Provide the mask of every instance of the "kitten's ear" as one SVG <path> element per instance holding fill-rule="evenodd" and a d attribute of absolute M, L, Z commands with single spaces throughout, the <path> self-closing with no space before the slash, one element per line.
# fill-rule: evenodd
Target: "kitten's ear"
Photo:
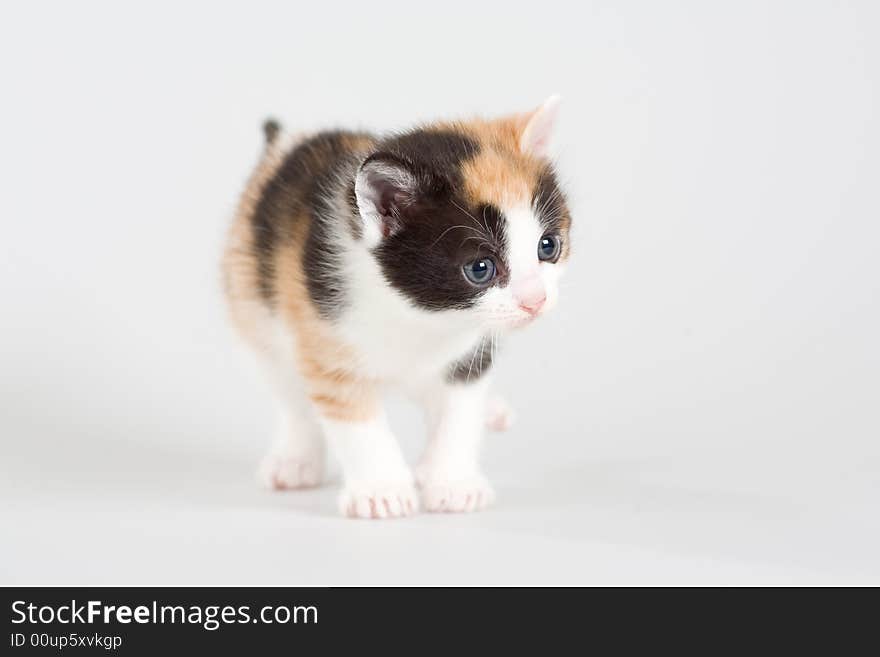
<path fill-rule="evenodd" d="M 364 223 L 364 237 L 369 244 L 377 244 L 380 240 L 397 232 L 402 226 L 402 216 L 407 208 L 414 203 L 417 197 L 417 178 L 410 170 L 405 162 L 390 154 L 376 154 L 369 157 L 361 166 L 357 174 L 355 184 L 355 192 L 358 208 Z"/>
<path fill-rule="evenodd" d="M 526 123 L 520 135 L 520 148 L 523 153 L 529 154 L 539 157 L 545 157 L 548 152 L 548 147 L 556 120 L 561 99 L 560 95 L 553 95 L 546 100 L 543 105 L 527 117 Z"/>

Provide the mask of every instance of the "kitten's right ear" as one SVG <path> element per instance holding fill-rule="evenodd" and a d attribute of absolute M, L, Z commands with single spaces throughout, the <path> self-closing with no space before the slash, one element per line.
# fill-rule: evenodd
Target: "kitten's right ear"
<path fill-rule="evenodd" d="M 364 223 L 363 237 L 370 246 L 378 244 L 381 240 L 397 232 L 402 226 L 402 218 L 407 208 L 415 202 L 417 194 L 417 180 L 405 162 L 390 154 L 376 154 L 369 157 L 361 166 L 357 174 L 355 184 L 355 192 L 358 208 Z"/>
<path fill-rule="evenodd" d="M 530 114 L 520 136 L 520 148 L 522 152 L 540 157 L 546 157 L 548 152 L 548 146 L 558 112 L 561 99 L 560 95 L 553 95 L 546 100 L 542 106 Z"/>

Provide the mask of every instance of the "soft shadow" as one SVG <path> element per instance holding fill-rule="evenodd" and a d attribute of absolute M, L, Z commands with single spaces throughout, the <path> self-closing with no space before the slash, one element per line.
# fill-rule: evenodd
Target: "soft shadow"
<path fill-rule="evenodd" d="M 116 428 L 106 424 L 97 431 L 50 431 L 45 427 L 17 427 L 18 440 L 4 443 L 0 463 L 0 493 L 5 502 L 84 504 L 91 508 L 116 507 L 125 504 L 181 507 L 188 505 L 218 509 L 248 508 L 333 517 L 335 511 L 333 490 L 328 486 L 308 491 L 268 491 L 259 486 L 255 474 L 262 444 L 238 447 L 228 441 L 218 448 L 207 442 L 196 442 L 183 435 L 173 437 L 166 431 L 156 437 L 145 431 L 133 435 L 132 427 Z"/>

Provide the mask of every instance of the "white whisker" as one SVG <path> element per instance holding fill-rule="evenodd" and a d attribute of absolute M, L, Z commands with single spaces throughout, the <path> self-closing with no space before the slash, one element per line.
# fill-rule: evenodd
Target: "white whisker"
<path fill-rule="evenodd" d="M 482 236 L 482 232 L 472 227 L 463 225 L 455 225 L 443 231 L 440 235 L 428 248 L 433 248 L 446 234 L 455 229 L 459 228 L 473 231 Z"/>

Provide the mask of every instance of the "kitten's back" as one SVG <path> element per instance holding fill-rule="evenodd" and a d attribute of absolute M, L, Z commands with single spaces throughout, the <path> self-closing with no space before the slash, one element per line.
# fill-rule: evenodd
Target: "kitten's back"
<path fill-rule="evenodd" d="M 254 318 L 274 312 L 280 296 L 298 296 L 295 289 L 279 296 L 279 285 L 288 285 L 290 281 L 279 282 L 280 260 L 284 260 L 283 268 L 289 269 L 292 263 L 299 263 L 299 271 L 293 272 L 296 279 L 308 288 L 315 286 L 304 273 L 305 268 L 320 268 L 321 262 L 332 257 L 333 241 L 321 234 L 326 228 L 320 220 L 334 215 L 332 206 L 341 185 L 352 179 L 360 161 L 375 143 L 373 135 L 351 131 L 323 131 L 310 136 L 286 134 L 275 121 L 269 119 L 263 126 L 266 141 L 265 148 L 242 194 L 229 234 L 222 266 L 226 293 L 233 321 L 240 333 L 251 342 L 258 341 L 261 331 Z M 313 299 L 319 291 L 306 289 Z"/>

